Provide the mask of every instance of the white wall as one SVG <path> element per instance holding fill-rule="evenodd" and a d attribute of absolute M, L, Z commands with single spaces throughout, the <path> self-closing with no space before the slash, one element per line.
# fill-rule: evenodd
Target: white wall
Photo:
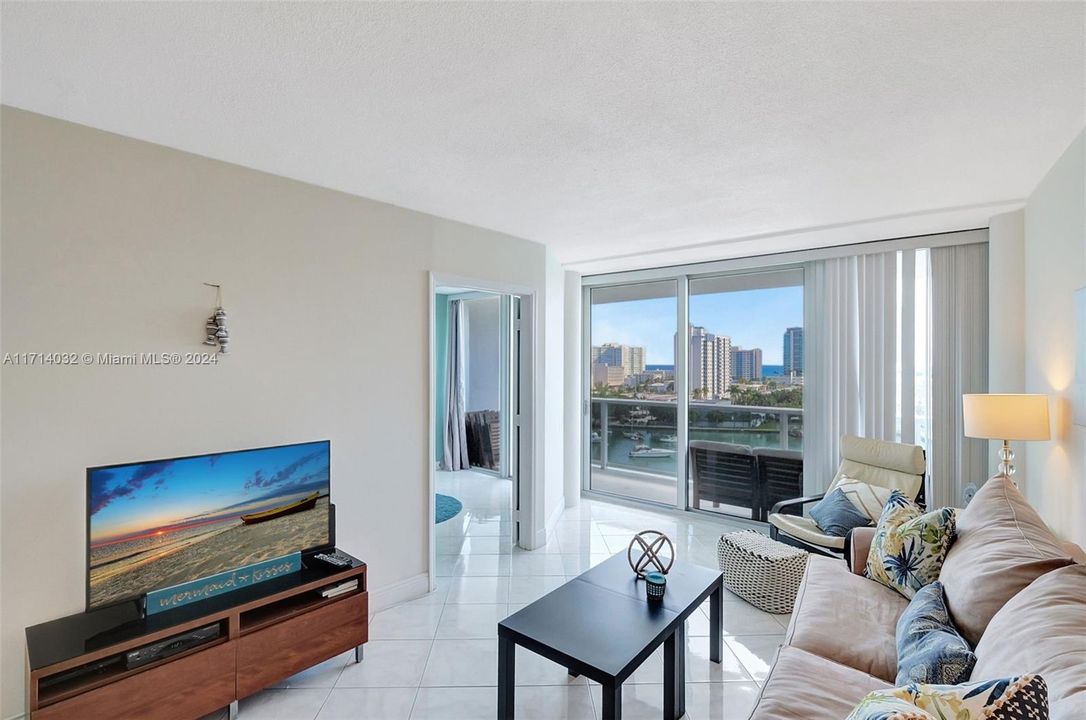
<path fill-rule="evenodd" d="M 546 476 L 544 510 L 545 529 L 549 530 L 565 506 L 563 474 L 565 464 L 564 443 L 564 368 L 565 364 L 564 347 L 564 269 L 553 255 L 548 254 L 545 265 L 546 298 L 543 323 L 545 340 L 541 352 L 545 365 L 545 383 L 546 393 L 544 401 L 545 427 L 545 441 L 542 448 Z"/>
<path fill-rule="evenodd" d="M 1073 300 L 1074 291 L 1086 285 L 1086 133 L 1080 133 L 1030 196 L 1026 204 L 1024 228 L 1025 391 L 1050 394 L 1051 398 L 1053 440 L 1029 444 L 1022 486 L 1028 498 L 1057 533 L 1086 546 L 1086 427 L 1072 425 L 1070 406 L 1072 384 L 1074 377 L 1076 335 Z"/>
<path fill-rule="evenodd" d="M 427 571 L 427 402 L 428 271 L 499 280 L 532 288 L 546 307 L 557 350 L 555 388 L 539 388 L 540 396 L 561 398 L 561 287 L 543 246 L 492 232 L 5 107 L 0 122 L 2 133 L 2 338 L 2 352 L 91 352 L 202 351 L 202 326 L 215 298 L 202 281 L 223 283 L 233 342 L 230 355 L 216 367 L 4 366 L 0 372 L 3 427 L 0 467 L 0 603 L 3 609 L 0 660 L 3 718 L 23 710 L 23 627 L 83 609 L 84 588 L 84 468 L 94 465 L 325 438 L 332 440 L 332 474 L 341 546 L 367 560 L 376 592 Z M 561 488 L 560 460 L 547 484 Z"/>
<path fill-rule="evenodd" d="M 988 242 L 989 284 L 989 393 L 1020 393 L 1025 391 L 1025 350 L 1023 340 L 1025 329 L 1024 247 L 1024 209 L 991 217 L 989 224 Z M 1002 443 L 998 441 L 990 441 L 988 455 L 989 475 L 996 474 L 999 462 L 997 455 Z M 1019 443 L 1016 449 L 1019 466 L 1023 467 L 1029 444 Z"/>
<path fill-rule="evenodd" d="M 467 411 L 500 410 L 500 374 L 501 356 L 500 333 L 500 296 L 465 300 L 467 331 L 466 364 L 467 383 L 465 400 Z"/>
<path fill-rule="evenodd" d="M 582 385 L 582 297 L 581 274 L 567 270 L 564 277 L 565 291 L 564 316 L 565 366 L 565 396 L 564 411 L 565 433 L 565 466 L 564 489 L 566 507 L 572 507 L 578 503 L 580 495 L 582 466 L 581 447 L 583 443 Z"/>

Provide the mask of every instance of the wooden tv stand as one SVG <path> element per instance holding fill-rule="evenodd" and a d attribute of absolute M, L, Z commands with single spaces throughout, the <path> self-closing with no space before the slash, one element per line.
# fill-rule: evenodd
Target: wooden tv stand
<path fill-rule="evenodd" d="M 312 567 L 210 599 L 148 617 L 141 617 L 135 602 L 74 615 L 27 628 L 27 709 L 30 720 L 149 718 L 160 720 L 193 720 L 227 706 L 234 718 L 239 700 L 315 664 L 355 648 L 357 661 L 368 638 L 367 568 L 364 562 L 354 560 L 351 568 L 340 570 Z M 211 641 L 141 667 L 129 669 L 124 666 L 124 653 L 217 622 L 221 635 Z M 360 580 L 357 590 L 332 598 L 322 598 L 318 591 L 351 578 Z M 70 677 L 70 671 L 95 666 L 93 671 Z"/>

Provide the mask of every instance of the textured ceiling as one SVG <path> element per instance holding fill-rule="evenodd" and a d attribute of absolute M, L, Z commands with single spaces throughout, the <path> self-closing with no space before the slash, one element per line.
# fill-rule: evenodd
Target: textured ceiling
<path fill-rule="evenodd" d="M 950 224 L 1024 198 L 1084 124 L 1084 7 L 1082 3 L 559 4 L 529 3 L 420 4 L 2 3 L 2 101 L 10 105 L 547 243 L 568 263 L 653 253 L 710 246 L 721 256 L 730 248 L 774 249 L 794 231 L 820 227 L 823 245 L 857 222 L 905 218 L 905 230 Z M 929 213 L 927 224 L 907 222 L 913 213 Z"/>

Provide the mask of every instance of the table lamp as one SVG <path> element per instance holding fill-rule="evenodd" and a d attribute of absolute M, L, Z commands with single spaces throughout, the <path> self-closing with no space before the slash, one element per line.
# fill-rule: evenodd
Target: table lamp
<path fill-rule="evenodd" d="M 1009 445 L 1009 440 L 1030 441 L 1050 439 L 1050 428 L 1047 396 L 1042 394 L 963 394 L 963 407 L 964 435 L 973 438 L 1001 440 L 1003 444 L 999 454 L 999 474 L 1012 477 L 1016 469 L 1012 462 L 1015 456 Z"/>

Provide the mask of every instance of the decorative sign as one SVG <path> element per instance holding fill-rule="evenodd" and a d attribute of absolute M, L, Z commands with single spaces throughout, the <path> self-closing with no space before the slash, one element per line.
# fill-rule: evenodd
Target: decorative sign
<path fill-rule="evenodd" d="M 146 595 L 145 611 L 148 616 L 227 593 L 235 590 L 296 572 L 301 571 L 301 552 L 296 552 L 291 554 L 255 563 L 247 566 L 166 588 L 153 591 Z"/>

